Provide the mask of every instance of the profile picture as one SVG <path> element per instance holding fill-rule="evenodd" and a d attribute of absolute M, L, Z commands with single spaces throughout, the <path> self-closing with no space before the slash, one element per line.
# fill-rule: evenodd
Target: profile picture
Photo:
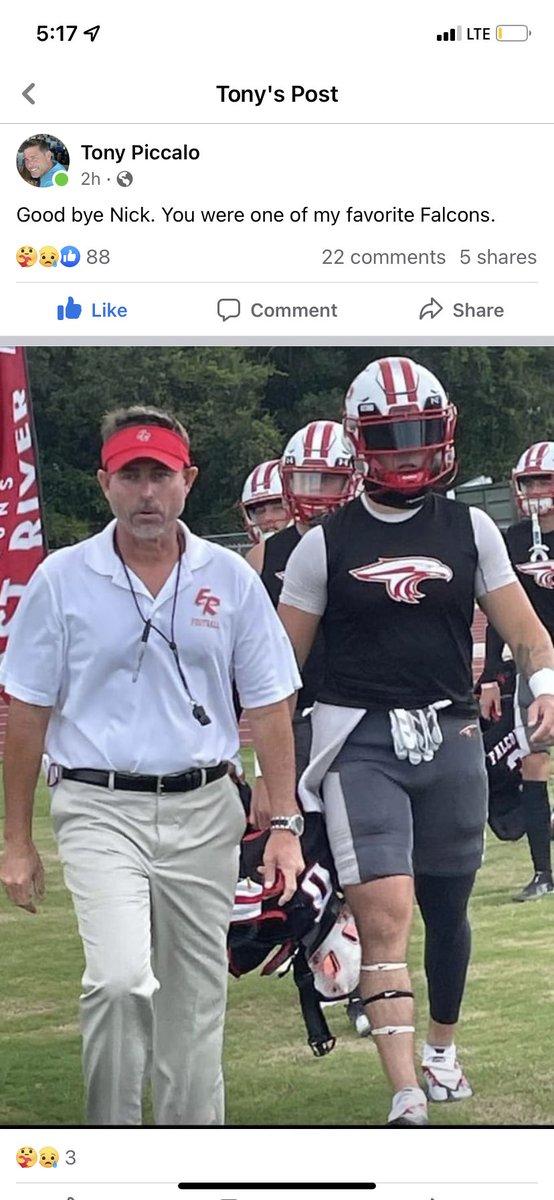
<path fill-rule="evenodd" d="M 17 153 L 17 169 L 21 178 L 31 186 L 38 187 L 64 186 L 68 181 L 68 172 L 70 160 L 68 150 L 62 141 L 54 135 L 42 133 L 38 133 L 26 139 L 19 147 Z"/>

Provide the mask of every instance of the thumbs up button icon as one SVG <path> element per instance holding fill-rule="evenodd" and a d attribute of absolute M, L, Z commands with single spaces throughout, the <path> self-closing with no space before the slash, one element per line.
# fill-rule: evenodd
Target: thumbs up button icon
<path fill-rule="evenodd" d="M 62 248 L 60 254 L 60 262 L 62 266 L 70 268 L 75 266 L 79 263 L 81 256 L 80 251 L 75 246 L 67 245 Z"/>
<path fill-rule="evenodd" d="M 64 309 L 64 304 L 57 305 L 57 318 L 59 322 L 65 319 L 72 320 L 76 320 L 81 316 L 82 306 L 74 301 L 73 297 L 69 295 Z"/>

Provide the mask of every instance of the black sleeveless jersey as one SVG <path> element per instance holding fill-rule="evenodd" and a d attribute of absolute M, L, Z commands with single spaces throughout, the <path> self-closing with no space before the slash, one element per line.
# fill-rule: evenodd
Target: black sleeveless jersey
<path fill-rule="evenodd" d="M 369 513 L 359 498 L 330 516 L 323 525 L 328 569 L 328 602 L 322 623 L 327 651 L 325 677 L 318 698 L 326 703 L 365 708 L 420 707 L 441 699 L 451 699 L 460 715 L 476 713 L 472 684 L 472 624 L 474 612 L 474 584 L 478 555 L 468 506 L 429 493 L 418 513 L 402 522 L 383 522 Z"/>
<path fill-rule="evenodd" d="M 261 578 L 275 607 L 278 605 L 286 566 L 290 554 L 301 539 L 296 526 L 292 525 L 276 533 L 264 543 L 264 562 Z M 296 712 L 300 713 L 305 709 L 313 706 L 323 679 L 325 651 L 324 637 L 320 627 L 310 654 L 302 669 L 303 684 L 297 698 Z"/>
<path fill-rule="evenodd" d="M 300 540 L 300 535 L 295 525 L 291 525 L 274 534 L 264 542 L 264 560 L 261 578 L 275 608 L 277 608 L 281 592 L 285 569 L 289 556 Z"/>
<path fill-rule="evenodd" d="M 532 605 L 540 620 L 554 641 L 554 532 L 545 533 L 541 531 L 541 541 L 548 549 L 548 560 L 532 562 L 531 557 L 533 543 L 532 524 L 530 519 L 525 519 L 511 526 L 505 535 L 510 557 L 518 578 L 525 590 Z"/>

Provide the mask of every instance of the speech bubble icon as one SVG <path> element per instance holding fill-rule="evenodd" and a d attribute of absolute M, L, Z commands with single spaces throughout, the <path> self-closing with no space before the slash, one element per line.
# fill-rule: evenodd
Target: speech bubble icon
<path fill-rule="evenodd" d="M 218 314 L 224 322 L 229 319 L 233 318 L 237 318 L 240 314 L 241 309 L 240 302 L 237 298 L 219 298 L 217 305 L 217 310 Z"/>

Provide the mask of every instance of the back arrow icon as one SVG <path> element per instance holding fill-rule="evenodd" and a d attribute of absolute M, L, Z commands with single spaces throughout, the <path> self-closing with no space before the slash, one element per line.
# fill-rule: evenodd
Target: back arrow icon
<path fill-rule="evenodd" d="M 35 87 L 35 82 L 31 82 L 22 93 L 22 95 L 30 104 L 34 105 L 35 101 L 29 94 L 31 90 Z"/>
<path fill-rule="evenodd" d="M 433 319 L 443 310 L 443 307 L 435 298 L 431 297 L 431 300 L 422 307 L 419 314 L 419 318 L 421 321 L 424 317 L 429 316 Z"/>

